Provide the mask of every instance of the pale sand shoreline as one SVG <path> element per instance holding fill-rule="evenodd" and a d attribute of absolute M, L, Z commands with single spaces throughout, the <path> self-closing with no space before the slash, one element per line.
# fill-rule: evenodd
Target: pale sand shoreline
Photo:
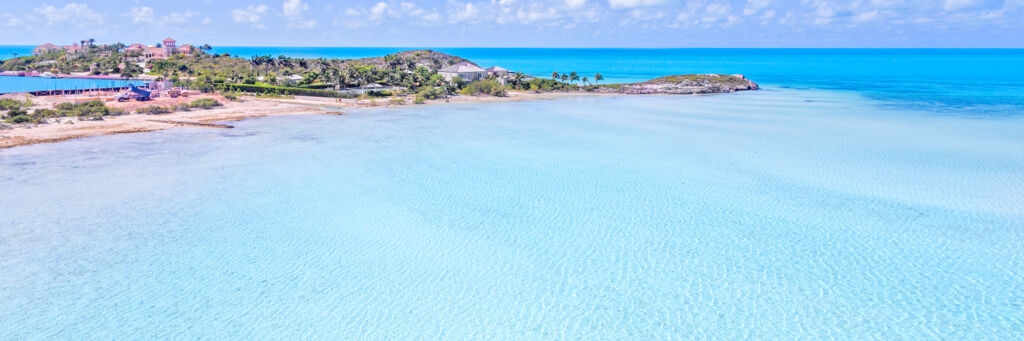
<path fill-rule="evenodd" d="M 67 118 L 61 123 L 55 123 L 36 125 L 13 125 L 11 129 L 0 130 L 0 149 L 33 144 L 56 142 L 74 139 L 104 135 L 149 132 L 184 126 L 202 126 L 209 123 L 238 121 L 246 119 L 270 116 L 316 114 L 342 114 L 345 109 L 376 107 L 420 106 L 412 103 L 412 98 L 407 96 L 405 105 L 391 104 L 388 99 L 366 100 L 295 96 L 294 98 L 282 99 L 243 97 L 239 101 L 225 102 L 224 106 L 212 109 L 156 115 L 133 114 L 118 116 L 108 116 L 102 121 L 83 121 Z M 568 92 L 546 93 L 510 92 L 507 97 L 481 96 L 453 96 L 446 100 L 432 100 L 422 105 L 437 105 L 451 103 L 481 103 L 532 100 L 546 100 L 582 96 L 609 96 L 610 94 Z"/>

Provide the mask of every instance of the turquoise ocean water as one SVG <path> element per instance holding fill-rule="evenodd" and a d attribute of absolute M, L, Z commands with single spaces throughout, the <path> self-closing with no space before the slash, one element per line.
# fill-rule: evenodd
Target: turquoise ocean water
<path fill-rule="evenodd" d="M 1013 79 L 1019 71 L 996 68 L 1024 61 L 1015 50 L 897 51 L 885 55 L 873 50 L 836 56 L 804 55 L 752 67 L 754 58 L 708 58 L 707 72 L 745 73 L 767 86 L 761 91 L 709 96 L 576 97 L 550 101 L 463 104 L 356 110 L 341 116 L 288 116 L 241 121 L 231 130 L 184 128 L 150 133 L 107 136 L 0 150 L 0 334 L 10 339 L 294 339 L 677 339 L 1022 339 L 1024 333 L 1024 117 L 1020 114 L 1023 95 Z M 600 64 L 624 80 L 648 76 L 577 56 L 579 65 Z M 783 69 L 799 70 L 810 79 L 771 73 Z M 891 70 L 889 77 L 854 70 Z M 655 65 L 690 65 L 673 59 Z M 737 71 L 718 71 L 733 63 Z"/>

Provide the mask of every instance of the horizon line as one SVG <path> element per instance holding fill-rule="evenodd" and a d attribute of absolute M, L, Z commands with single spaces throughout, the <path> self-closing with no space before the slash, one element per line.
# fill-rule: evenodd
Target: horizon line
<path fill-rule="evenodd" d="M 866 50 L 875 49 L 903 49 L 907 50 L 918 49 L 976 49 L 1009 50 L 1024 49 L 1024 47 L 720 47 L 702 46 L 680 47 L 580 47 L 509 46 L 395 46 L 328 46 L 306 45 L 227 45 L 209 44 L 215 49 L 219 47 L 260 47 L 283 48 L 381 48 L 404 49 L 515 49 L 644 49 L 648 50 L 689 49 L 833 49 L 837 50 L 844 49 L 862 49 Z M 0 44 L 3 47 L 29 47 L 38 46 L 46 43 L 40 44 Z"/>

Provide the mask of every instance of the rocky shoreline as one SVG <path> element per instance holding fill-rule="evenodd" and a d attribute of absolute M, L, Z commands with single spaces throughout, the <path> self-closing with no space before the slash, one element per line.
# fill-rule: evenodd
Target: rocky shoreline
<path fill-rule="evenodd" d="M 726 93 L 749 90 L 756 90 L 760 87 L 754 82 L 747 79 L 742 75 L 702 74 L 692 74 L 688 75 L 678 75 L 662 77 L 642 82 L 623 84 L 611 84 L 597 87 L 593 92 L 619 94 L 705 94 Z"/>

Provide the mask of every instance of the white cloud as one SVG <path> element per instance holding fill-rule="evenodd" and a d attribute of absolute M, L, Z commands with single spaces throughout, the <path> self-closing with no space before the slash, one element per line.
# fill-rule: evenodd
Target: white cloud
<path fill-rule="evenodd" d="M 162 21 L 163 23 L 174 24 L 179 24 L 184 23 L 190 18 L 196 14 L 190 11 L 185 12 L 177 12 L 171 13 L 164 17 Z"/>
<path fill-rule="evenodd" d="M 18 27 L 25 26 L 29 24 L 29 22 L 34 21 L 35 18 L 31 16 L 18 16 L 7 14 L 0 14 L 0 26 L 9 27 Z"/>
<path fill-rule="evenodd" d="M 174 12 L 166 15 L 160 18 L 157 18 L 153 9 L 149 7 L 144 6 L 140 7 L 132 7 L 127 15 L 131 18 L 134 24 L 166 25 L 167 24 L 181 24 L 186 22 L 190 18 L 196 14 L 190 11 L 182 12 Z"/>
<path fill-rule="evenodd" d="M 561 13 L 554 8 L 550 7 L 544 7 L 538 4 L 535 4 L 527 9 L 520 9 L 517 11 L 516 18 L 523 23 L 546 22 L 554 21 L 562 18 Z"/>
<path fill-rule="evenodd" d="M 570 8 L 577 8 L 585 4 L 587 0 L 564 0 L 565 4 Z"/>
<path fill-rule="evenodd" d="M 675 27 L 685 27 L 698 26 L 702 27 L 723 26 L 728 26 L 736 23 L 740 21 L 740 17 L 733 14 L 731 6 L 727 3 L 713 2 L 709 3 L 705 0 L 691 0 L 686 3 L 686 8 L 675 17 L 676 21 L 671 25 Z M 774 16 L 773 10 L 770 15 Z"/>
<path fill-rule="evenodd" d="M 370 9 L 370 20 L 379 20 L 387 14 L 387 10 L 389 6 L 386 2 L 379 2 Z"/>
<path fill-rule="evenodd" d="M 261 22 L 265 13 L 266 13 L 269 8 L 265 5 L 250 5 L 244 9 L 233 9 L 231 13 L 233 21 L 239 23 L 246 23 L 250 24 L 254 27 L 262 28 L 263 26 Z"/>
<path fill-rule="evenodd" d="M 282 5 L 282 11 L 287 23 L 287 28 L 308 29 L 315 27 L 316 22 L 313 20 L 307 20 L 304 18 L 304 14 L 309 8 L 308 4 L 304 3 L 300 0 L 285 0 Z"/>
<path fill-rule="evenodd" d="M 47 19 L 47 25 L 70 24 L 83 28 L 98 26 L 104 23 L 104 16 L 91 9 L 86 4 L 70 3 L 61 8 L 50 5 L 45 5 L 35 10 Z"/>
<path fill-rule="evenodd" d="M 454 11 L 449 17 L 449 21 L 453 23 L 466 22 L 470 22 L 476 20 L 479 13 L 477 6 L 471 3 L 460 4 L 453 2 Z"/>
<path fill-rule="evenodd" d="M 955 11 L 977 7 L 983 3 L 979 0 L 945 0 L 943 4 L 943 8 L 948 11 Z"/>
<path fill-rule="evenodd" d="M 144 6 L 142 7 L 132 7 L 129 12 L 128 17 L 129 15 L 132 19 L 133 24 L 152 23 L 156 22 L 154 11 L 149 7 Z"/>
<path fill-rule="evenodd" d="M 371 22 L 379 22 L 386 19 L 396 20 L 397 19 L 406 19 L 413 20 L 412 23 L 419 25 L 430 25 L 441 20 L 441 16 L 437 9 L 426 9 L 418 7 L 415 3 L 409 2 L 378 2 L 368 9 L 354 8 L 347 8 L 341 12 L 342 15 L 350 18 L 344 20 L 343 24 L 350 28 L 366 26 Z M 335 20 L 335 25 L 342 21 Z"/>
<path fill-rule="evenodd" d="M 772 0 L 748 0 L 743 12 L 743 15 L 748 16 L 759 14 L 763 10 L 768 7 L 772 5 Z"/>
<path fill-rule="evenodd" d="M 650 6 L 659 5 L 666 2 L 666 0 L 608 0 L 609 6 L 614 9 L 625 9 L 641 7 L 646 7 Z"/>

